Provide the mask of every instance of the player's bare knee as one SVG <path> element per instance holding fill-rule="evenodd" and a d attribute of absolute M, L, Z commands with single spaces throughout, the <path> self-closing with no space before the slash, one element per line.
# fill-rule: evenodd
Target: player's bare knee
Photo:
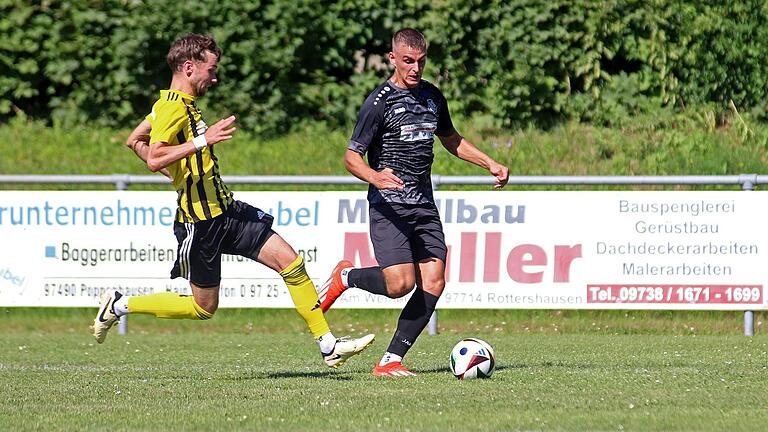
<path fill-rule="evenodd" d="M 446 283 L 444 278 L 439 278 L 441 279 L 437 279 L 426 281 L 424 281 L 421 287 L 423 290 L 437 296 L 441 295 L 445 287 Z"/>
<path fill-rule="evenodd" d="M 387 289 L 387 296 L 391 298 L 399 298 L 405 296 L 413 290 L 416 284 L 416 275 L 413 266 L 401 265 L 397 265 L 388 268 L 383 271 Z"/>
<path fill-rule="evenodd" d="M 401 279 L 395 282 L 387 284 L 387 290 L 389 297 L 394 298 L 399 298 L 404 296 L 410 293 L 414 289 L 415 285 L 415 281 L 410 281 L 405 279 Z"/>

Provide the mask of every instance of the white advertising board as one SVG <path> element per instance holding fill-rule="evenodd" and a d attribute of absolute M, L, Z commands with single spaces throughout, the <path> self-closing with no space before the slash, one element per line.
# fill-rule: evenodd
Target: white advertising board
<path fill-rule="evenodd" d="M 681 309 L 756 310 L 768 308 L 765 294 L 768 226 L 762 221 L 768 210 L 763 192 L 520 192 L 516 191 L 440 192 L 436 192 L 449 250 L 446 287 L 439 308 L 600 309 Z M 167 291 L 190 293 L 185 279 L 168 279 L 178 246 L 172 230 L 176 196 L 174 192 L 94 192 L 2 191 L 0 199 L 0 306 L 95 306 L 103 290 L 116 288 L 132 296 Z M 238 192 L 235 196 L 274 215 L 274 228 L 304 257 L 313 282 L 320 285 L 338 260 L 345 258 L 365 267 L 376 264 L 369 240 L 367 203 L 363 192 Z M 278 274 L 246 258 L 223 256 L 221 307 L 292 307 L 290 296 Z M 350 288 L 333 307 L 366 308 L 400 307 L 406 299 L 390 300 Z"/>

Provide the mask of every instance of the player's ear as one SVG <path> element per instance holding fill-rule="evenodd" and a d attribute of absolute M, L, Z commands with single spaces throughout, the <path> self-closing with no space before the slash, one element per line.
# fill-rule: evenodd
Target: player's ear
<path fill-rule="evenodd" d="M 392 67 L 395 68 L 396 68 L 395 55 L 393 52 L 389 52 L 388 57 L 389 57 L 389 61 Z"/>
<path fill-rule="evenodd" d="M 182 72 L 183 72 L 185 76 L 189 77 L 192 75 L 194 68 L 194 62 L 190 60 L 186 60 L 182 65 Z"/>

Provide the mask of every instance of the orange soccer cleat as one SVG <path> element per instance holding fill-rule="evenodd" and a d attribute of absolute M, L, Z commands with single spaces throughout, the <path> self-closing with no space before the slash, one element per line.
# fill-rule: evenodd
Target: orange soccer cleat
<path fill-rule="evenodd" d="M 381 377 L 391 377 L 395 378 L 404 377 L 412 377 L 417 375 L 403 366 L 401 362 L 397 362 L 390 362 L 383 366 L 377 364 L 374 368 L 372 372 L 374 376 Z"/>
<path fill-rule="evenodd" d="M 347 288 L 343 284 L 341 278 L 341 273 L 344 269 L 353 267 L 353 265 L 350 261 L 342 260 L 335 267 L 326 282 L 323 284 L 318 292 L 318 297 L 320 301 L 321 311 L 326 312 L 336 300 Z"/>

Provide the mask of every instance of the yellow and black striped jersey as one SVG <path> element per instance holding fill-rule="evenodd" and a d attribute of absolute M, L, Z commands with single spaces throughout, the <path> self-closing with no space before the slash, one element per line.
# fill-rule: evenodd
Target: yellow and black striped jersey
<path fill-rule="evenodd" d="M 167 167 L 173 178 L 173 184 L 178 194 L 178 208 L 176 218 L 177 222 L 194 222 L 211 219 L 223 213 L 229 206 L 233 200 L 231 192 L 221 179 L 218 162 L 211 145 L 175 162 Z M 194 97 L 178 90 L 161 90 L 160 97 L 153 106 L 152 111 L 146 118 L 151 123 L 150 145 L 159 142 L 164 142 L 170 145 L 177 145 L 191 140 L 195 137 L 204 133 L 207 127 L 195 102 Z"/>

